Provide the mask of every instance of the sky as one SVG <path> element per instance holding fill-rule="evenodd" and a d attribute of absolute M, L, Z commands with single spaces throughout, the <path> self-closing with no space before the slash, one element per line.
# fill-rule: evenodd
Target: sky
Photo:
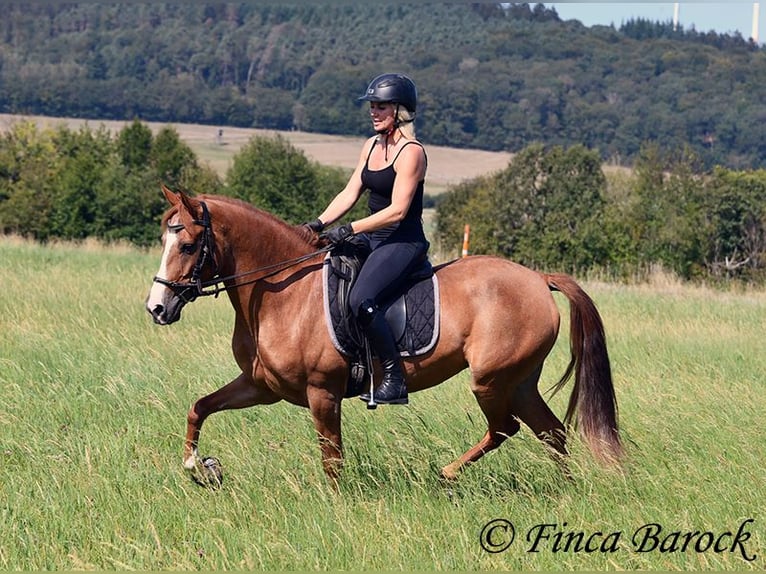
<path fill-rule="evenodd" d="M 586 26 L 614 24 L 617 29 L 624 22 L 634 18 L 640 18 L 663 22 L 673 22 L 675 2 L 656 2 L 634 3 L 610 2 L 587 3 L 573 2 L 545 2 L 545 6 L 554 8 L 562 20 L 577 19 Z M 737 31 L 747 40 L 752 37 L 753 2 L 734 1 L 726 2 L 679 2 L 679 22 L 686 31 L 693 28 L 699 32 L 712 31 L 731 34 Z M 766 3 L 759 7 L 759 44 L 763 44 L 766 34 Z"/>

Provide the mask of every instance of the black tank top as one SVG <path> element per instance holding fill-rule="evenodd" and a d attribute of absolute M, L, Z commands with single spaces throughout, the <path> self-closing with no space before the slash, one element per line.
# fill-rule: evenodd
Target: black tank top
<path fill-rule="evenodd" d="M 361 175 L 363 185 L 370 190 L 368 205 L 371 215 L 391 205 L 394 183 L 396 176 L 394 164 L 405 146 L 412 144 L 422 146 L 419 142 L 409 141 L 402 146 L 391 164 L 380 170 L 371 170 L 368 165 L 370 156 L 375 146 L 371 147 Z M 419 180 L 417 187 L 408 211 L 403 219 L 399 223 L 371 232 L 372 239 L 379 242 L 393 236 L 398 241 L 426 241 L 422 221 L 424 180 Z"/>

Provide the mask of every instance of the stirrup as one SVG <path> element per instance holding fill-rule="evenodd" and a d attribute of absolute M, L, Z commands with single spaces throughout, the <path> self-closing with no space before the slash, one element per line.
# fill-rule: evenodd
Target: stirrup
<path fill-rule="evenodd" d="M 346 391 L 343 398 L 351 398 L 359 396 L 365 390 L 365 380 L 367 377 L 367 367 L 361 359 L 352 361 L 349 372 L 349 377 L 347 382 Z"/>

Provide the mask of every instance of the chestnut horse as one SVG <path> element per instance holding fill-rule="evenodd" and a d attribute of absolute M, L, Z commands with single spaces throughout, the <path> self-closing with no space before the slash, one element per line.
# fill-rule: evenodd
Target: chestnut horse
<path fill-rule="evenodd" d="M 162 188 L 170 206 L 162 221 L 163 256 L 145 305 L 156 324 L 167 325 L 179 320 L 183 307 L 197 297 L 226 291 L 236 314 L 231 349 L 242 372 L 228 384 L 197 401 L 189 410 L 183 464 L 195 477 L 210 470 L 214 459 L 199 460 L 198 443 L 203 422 L 215 412 L 283 401 L 309 408 L 319 439 L 324 470 L 333 482 L 342 464 L 341 406 L 349 376 L 349 360 L 335 349 L 325 325 L 321 268 L 326 250 L 316 236 L 301 226 L 292 226 L 244 202 L 216 195 L 190 196 Z M 435 386 L 469 367 L 471 389 L 487 420 L 487 432 L 478 443 L 441 471 L 444 478 L 455 478 L 460 471 L 519 431 L 521 420 L 562 460 L 565 453 L 565 424 L 578 424 L 585 443 L 599 461 L 616 464 L 623 454 L 617 427 L 617 407 L 602 321 L 591 299 L 571 277 L 563 274 L 543 274 L 496 256 L 470 256 L 435 267 L 440 292 L 439 337 L 434 347 L 425 355 L 402 359 L 409 391 L 415 392 Z M 558 337 L 560 318 L 551 290 L 562 292 L 569 301 L 571 317 L 571 361 L 554 390 L 559 390 L 574 373 L 574 383 L 563 425 L 540 396 L 537 386 L 544 362 Z"/>

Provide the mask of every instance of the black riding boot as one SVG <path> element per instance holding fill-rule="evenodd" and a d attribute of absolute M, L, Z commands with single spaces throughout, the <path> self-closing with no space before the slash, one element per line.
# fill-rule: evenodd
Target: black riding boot
<path fill-rule="evenodd" d="M 392 333 L 383 313 L 378 310 L 374 304 L 366 300 L 361 306 L 358 317 L 360 325 L 372 347 L 380 360 L 383 372 L 383 378 L 381 383 L 374 391 L 375 402 L 382 404 L 408 404 L 406 383 L 401 368 L 399 354 Z M 360 399 L 366 402 L 370 401 L 370 391 L 360 395 Z"/>

